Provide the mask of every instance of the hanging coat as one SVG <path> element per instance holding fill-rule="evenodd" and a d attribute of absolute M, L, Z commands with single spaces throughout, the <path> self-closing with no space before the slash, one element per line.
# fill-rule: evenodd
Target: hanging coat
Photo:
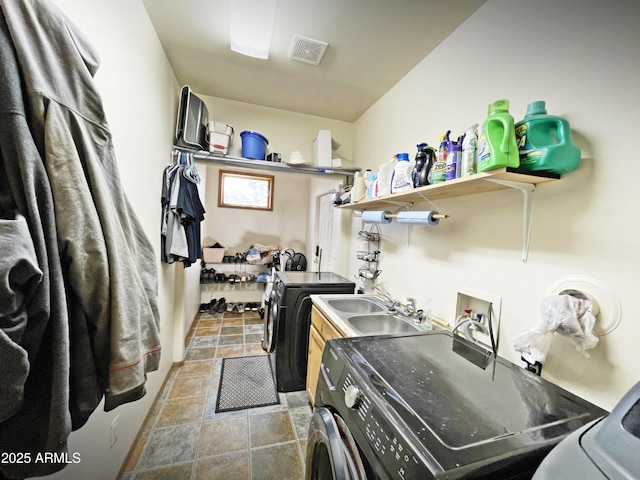
<path fill-rule="evenodd" d="M 99 63 L 94 49 L 79 31 L 49 0 L 0 0 L 0 76 L 3 87 L 0 91 L 0 219 L 9 220 L 24 217 L 42 279 L 29 283 L 30 295 L 21 297 L 27 321 L 0 317 L 0 355 L 9 351 L 19 367 L 27 357 L 29 371 L 19 399 L 19 375 L 11 380 L 13 396 L 0 410 L 6 409 L 5 419 L 0 418 L 0 452 L 64 452 L 69 431 L 82 425 L 104 396 L 106 411 L 144 396 L 146 374 L 158 368 L 160 349 L 156 256 L 121 186 L 111 136 L 93 79 Z M 0 472 L 11 479 L 50 473 L 65 466 L 57 464 L 0 465 Z"/>

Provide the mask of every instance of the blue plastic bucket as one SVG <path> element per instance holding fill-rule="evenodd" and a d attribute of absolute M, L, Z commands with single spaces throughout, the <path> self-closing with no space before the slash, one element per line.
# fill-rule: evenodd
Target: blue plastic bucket
<path fill-rule="evenodd" d="M 268 141 L 264 136 L 259 133 L 250 131 L 244 131 L 240 134 L 242 141 L 242 157 L 252 159 L 265 160 L 266 148 Z"/>

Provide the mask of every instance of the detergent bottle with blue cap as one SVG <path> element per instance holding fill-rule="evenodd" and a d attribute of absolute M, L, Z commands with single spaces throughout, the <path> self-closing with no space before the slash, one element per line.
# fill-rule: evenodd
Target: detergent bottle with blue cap
<path fill-rule="evenodd" d="M 409 160 L 409 153 L 397 153 L 397 162 L 395 166 L 391 187 L 391 193 L 395 193 L 412 190 L 414 187 L 411 173 L 413 169 L 413 165 Z"/>
<path fill-rule="evenodd" d="M 580 163 L 581 152 L 573 143 L 568 121 L 563 118 L 547 114 L 545 101 L 535 101 L 528 105 L 524 119 L 515 124 L 515 129 L 521 168 L 530 171 L 546 171 L 558 174 L 566 173 L 577 169 Z"/>
<path fill-rule="evenodd" d="M 487 119 L 483 122 L 478 142 L 477 172 L 482 172 L 499 168 L 506 167 L 518 168 L 520 164 L 518 148 L 516 141 L 514 120 L 509 111 L 510 101 L 505 99 L 494 101 L 489 105 Z"/>

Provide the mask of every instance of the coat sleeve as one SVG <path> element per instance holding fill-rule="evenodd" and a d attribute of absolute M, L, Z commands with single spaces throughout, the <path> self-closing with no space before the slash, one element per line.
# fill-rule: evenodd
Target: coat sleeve
<path fill-rule="evenodd" d="M 22 407 L 24 387 L 29 371 L 29 361 L 27 352 L 20 344 L 27 324 L 28 314 L 28 303 L 31 299 L 36 288 L 42 280 L 43 275 L 38 265 L 34 247 L 31 241 L 26 220 L 21 214 L 11 213 L 9 218 L 0 218 L 0 288 L 0 393 L 0 423 L 19 411 Z"/>

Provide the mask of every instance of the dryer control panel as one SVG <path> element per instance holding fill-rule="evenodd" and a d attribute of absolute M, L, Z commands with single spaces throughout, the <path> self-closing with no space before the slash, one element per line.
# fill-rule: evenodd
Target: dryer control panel
<path fill-rule="evenodd" d="M 369 449 L 364 449 L 360 442 L 357 442 L 363 451 L 369 450 L 383 466 L 390 478 L 401 479 L 427 479 L 432 477 L 426 466 L 414 452 L 413 448 L 401 433 L 397 431 L 388 419 L 378 411 L 371 401 L 371 393 L 356 383 L 352 374 L 346 371 L 341 383 L 341 391 L 344 395 L 344 405 L 357 414 L 349 417 L 358 425 L 347 424 L 356 438 L 355 427 L 364 435 Z M 354 395 L 356 398 L 355 402 L 351 401 Z M 353 406 L 349 406 L 353 402 Z"/>

